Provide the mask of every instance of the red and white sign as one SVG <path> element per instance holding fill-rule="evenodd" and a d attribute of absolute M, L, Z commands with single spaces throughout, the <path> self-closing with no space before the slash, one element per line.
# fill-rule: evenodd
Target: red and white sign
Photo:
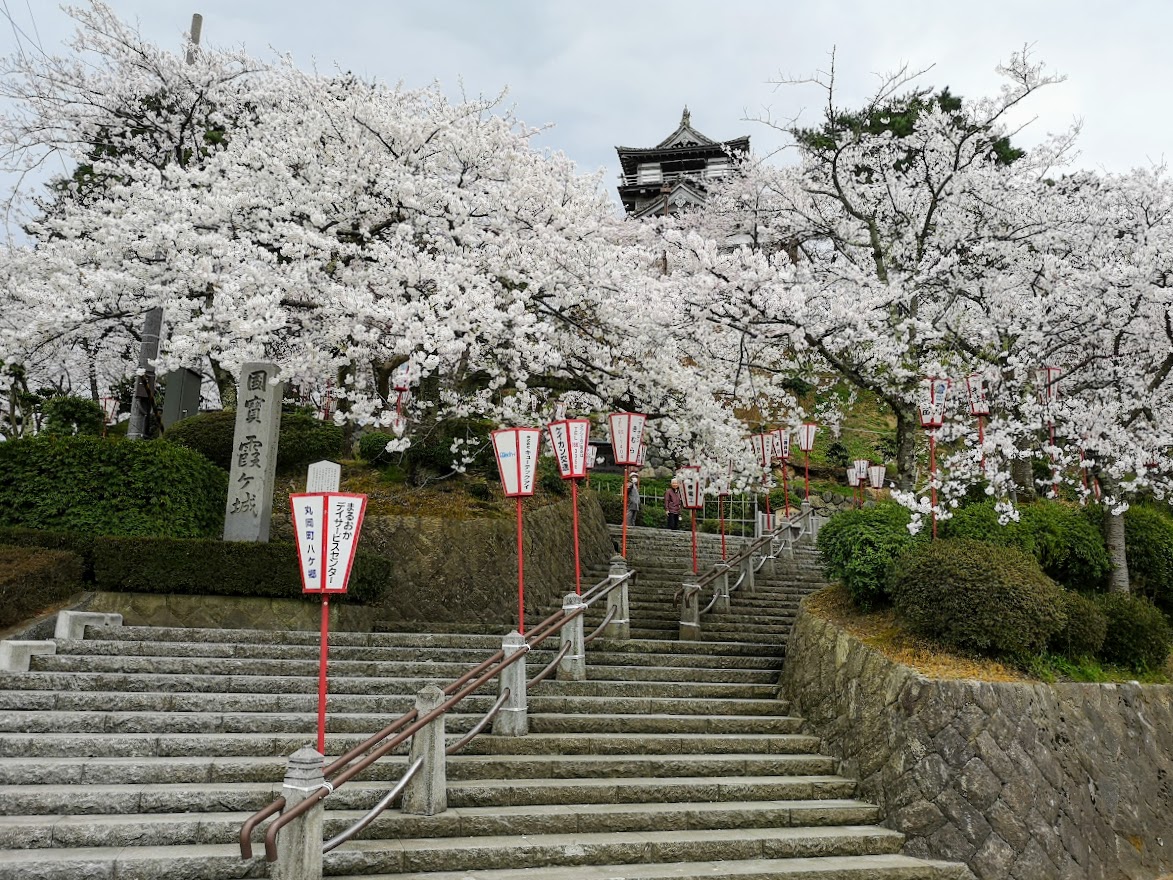
<path fill-rule="evenodd" d="M 1038 386 L 1040 403 L 1049 404 L 1055 401 L 1058 396 L 1058 384 L 1062 368 L 1054 366 L 1044 366 L 1036 371 L 1036 379 Z"/>
<path fill-rule="evenodd" d="M 861 483 L 868 479 L 868 470 L 870 465 L 870 461 L 866 459 L 857 459 L 853 462 L 858 480 Z"/>
<path fill-rule="evenodd" d="M 534 494 L 535 479 L 537 467 L 541 433 L 540 428 L 508 428 L 490 432 L 504 492 L 507 497 L 528 497 Z"/>
<path fill-rule="evenodd" d="M 882 488 L 886 477 L 886 468 L 882 465 L 871 465 L 867 471 L 868 481 L 873 489 L 878 489 Z"/>
<path fill-rule="evenodd" d="M 588 463 L 590 421 L 586 419 L 554 421 L 546 427 L 561 475 L 564 479 L 585 478 Z"/>
<path fill-rule="evenodd" d="M 703 491 L 700 474 L 700 468 L 696 466 L 687 466 L 680 469 L 679 474 L 683 496 L 684 506 L 690 509 L 701 509 L 703 505 Z"/>
<path fill-rule="evenodd" d="M 772 441 L 769 434 L 764 433 L 751 435 L 750 440 L 754 455 L 758 463 L 764 468 L 768 468 L 770 463 L 770 458 L 772 454 Z"/>
<path fill-rule="evenodd" d="M 989 379 L 981 374 L 973 374 L 966 378 L 966 386 L 971 415 L 976 416 L 986 416 L 990 414 L 989 391 Z"/>
<path fill-rule="evenodd" d="M 771 435 L 773 442 L 773 454 L 775 459 L 785 462 L 790 458 L 790 433 L 788 429 L 783 426 L 774 430 Z"/>
<path fill-rule="evenodd" d="M 408 392 L 412 383 L 412 366 L 410 362 L 404 362 L 394 369 L 392 376 L 392 383 L 394 390 L 400 393 Z"/>
<path fill-rule="evenodd" d="M 951 383 L 949 379 L 937 377 L 923 379 L 922 386 L 922 396 L 920 406 L 920 419 L 922 427 L 928 429 L 941 428 L 944 422 Z"/>
<path fill-rule="evenodd" d="M 348 493 L 304 493 L 290 495 L 290 502 L 304 593 L 345 593 L 352 569 L 367 502 L 367 495 Z"/>
<path fill-rule="evenodd" d="M 799 447 L 802 452 L 809 453 L 813 448 L 818 427 L 816 423 L 805 423 L 798 429 L 798 437 Z"/>
<path fill-rule="evenodd" d="M 647 417 L 643 414 L 623 412 L 610 414 L 609 421 L 612 447 L 615 464 L 622 466 L 635 466 L 639 464 L 643 435 Z"/>

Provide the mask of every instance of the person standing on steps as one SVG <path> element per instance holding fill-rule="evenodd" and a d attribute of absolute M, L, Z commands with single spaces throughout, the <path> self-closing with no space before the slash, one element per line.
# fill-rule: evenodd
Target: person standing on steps
<path fill-rule="evenodd" d="M 674 530 L 679 528 L 680 515 L 683 507 L 683 498 L 678 479 L 672 479 L 670 487 L 665 491 L 664 504 L 667 516 L 666 528 Z"/>
<path fill-rule="evenodd" d="M 626 515 L 629 527 L 637 525 L 637 519 L 641 501 L 639 493 L 639 479 L 637 474 L 632 474 L 630 478 L 630 482 L 628 494 Z"/>

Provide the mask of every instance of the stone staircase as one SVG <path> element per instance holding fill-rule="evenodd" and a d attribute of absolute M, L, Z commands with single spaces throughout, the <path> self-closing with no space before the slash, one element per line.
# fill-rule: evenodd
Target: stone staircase
<path fill-rule="evenodd" d="M 877 825 L 877 808 L 855 799 L 855 782 L 841 777 L 777 694 L 785 616 L 794 597 L 784 574 L 760 580 L 756 601 L 770 601 L 770 612 L 743 610 L 733 629 L 715 630 L 712 641 L 680 642 L 659 612 L 678 586 L 680 569 L 674 561 L 655 571 L 660 535 L 632 534 L 628 552 L 648 565 L 632 592 L 632 617 L 641 635 L 628 641 L 597 640 L 590 646 L 587 681 L 544 681 L 530 693 L 530 735 L 516 738 L 483 735 L 448 763 L 448 811 L 428 818 L 388 810 L 356 839 L 325 856 L 327 877 L 420 880 L 641 880 L 731 877 L 759 880 L 942 880 L 966 876 L 961 868 L 901 856 L 902 836 Z M 315 739 L 317 633 L 90 626 L 84 639 L 58 639 L 56 655 L 32 656 L 29 672 L 0 673 L 0 880 L 208 880 L 270 876 L 262 857 L 241 861 L 235 838 L 244 819 L 279 795 L 287 756 Z M 332 633 L 327 753 L 339 755 L 411 707 L 425 684 L 449 682 L 500 647 L 499 633 L 346 633 Z M 325 834 L 332 837 L 355 821 L 404 773 L 406 758 L 387 758 L 326 799 Z M 491 705 L 494 693 L 468 698 L 446 724 L 451 737 L 469 729 Z M 531 676 L 553 657 L 549 642 L 527 657 Z M 736 627 L 762 626 L 739 641 Z"/>

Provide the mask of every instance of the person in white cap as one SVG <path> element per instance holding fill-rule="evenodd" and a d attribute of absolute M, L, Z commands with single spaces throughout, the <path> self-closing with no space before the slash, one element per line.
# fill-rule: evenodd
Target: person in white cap
<path fill-rule="evenodd" d="M 637 474 L 632 474 L 630 478 L 630 483 L 628 491 L 627 510 L 627 515 L 628 525 L 635 526 L 640 506 L 639 481 Z"/>

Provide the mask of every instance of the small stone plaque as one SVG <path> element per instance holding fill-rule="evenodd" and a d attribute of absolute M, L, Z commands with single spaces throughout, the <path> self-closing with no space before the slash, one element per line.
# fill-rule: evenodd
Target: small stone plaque
<path fill-rule="evenodd" d="M 334 493 L 340 490 L 341 465 L 327 460 L 322 460 L 309 465 L 307 473 L 306 492 L 310 493 L 327 492 Z"/>

